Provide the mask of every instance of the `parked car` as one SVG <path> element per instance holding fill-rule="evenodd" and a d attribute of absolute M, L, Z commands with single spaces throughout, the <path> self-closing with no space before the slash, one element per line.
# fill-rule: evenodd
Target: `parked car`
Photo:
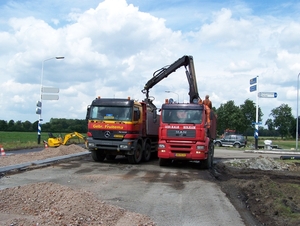
<path fill-rule="evenodd" d="M 231 134 L 230 135 L 226 135 L 222 138 L 220 139 L 216 139 L 214 142 L 215 146 L 222 147 L 222 146 L 227 147 L 233 147 L 237 148 L 244 147 L 246 146 L 247 142 L 244 136 L 243 135 Z"/>

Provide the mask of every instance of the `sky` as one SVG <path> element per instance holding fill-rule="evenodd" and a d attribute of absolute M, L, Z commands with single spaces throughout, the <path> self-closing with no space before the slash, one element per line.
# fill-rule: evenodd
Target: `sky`
<path fill-rule="evenodd" d="M 218 108 L 232 99 L 238 107 L 248 98 L 260 107 L 264 115 L 262 124 L 268 119 L 272 109 L 286 103 L 292 109 L 292 115 L 297 116 L 297 96 L 300 67 L 300 2 L 296 0 L 237 1 L 225 0 L 220 1 L 200 0 L 91 0 L 87 1 L 77 0 L 54 0 L 50 1 L 28 0 L 0 0 L 0 120 L 29 121 L 33 123 L 40 118 L 36 113 L 36 103 L 40 98 L 42 86 L 56 88 L 60 92 L 50 95 L 58 95 L 58 100 L 42 100 L 42 117 L 44 124 L 52 118 L 85 119 L 87 106 L 98 96 L 105 98 L 129 98 L 141 101 L 146 97 L 141 91 L 154 72 L 161 68 L 171 64 L 186 54 L 194 58 L 198 89 L 201 98 L 208 94 L 214 107 Z M 188 84 L 183 66 L 149 90 L 154 99 L 154 104 L 159 108 L 165 99 L 172 98 L 181 102 L 189 102 Z M 277 98 L 257 98 L 259 92 L 277 93 Z M 250 81 L 257 77 L 257 90 L 250 93 Z M 54 57 L 65 57 L 58 60 Z"/>

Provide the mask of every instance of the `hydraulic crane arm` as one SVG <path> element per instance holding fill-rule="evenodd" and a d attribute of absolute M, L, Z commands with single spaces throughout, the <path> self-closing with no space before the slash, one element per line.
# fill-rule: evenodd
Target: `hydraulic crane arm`
<path fill-rule="evenodd" d="M 174 72 L 179 68 L 183 66 L 184 66 L 186 70 L 186 74 L 188 81 L 189 85 L 189 89 L 190 103 L 192 103 L 194 99 L 198 99 L 200 98 L 198 92 L 197 83 L 195 73 L 193 58 L 192 56 L 187 56 L 185 55 L 170 65 L 162 68 L 158 70 L 153 73 L 153 77 L 146 83 L 142 92 L 147 95 L 145 101 L 155 107 L 149 99 L 149 90 L 158 83 L 165 78 L 167 78 L 170 74 Z"/>

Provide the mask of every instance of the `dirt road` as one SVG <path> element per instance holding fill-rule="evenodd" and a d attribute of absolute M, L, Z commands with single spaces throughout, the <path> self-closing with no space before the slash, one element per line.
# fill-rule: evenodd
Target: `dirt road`
<path fill-rule="evenodd" d="M 156 160 L 138 165 L 130 165 L 125 158 L 120 158 L 115 161 L 100 163 L 93 162 L 89 156 L 81 159 L 64 162 L 48 167 L 37 169 L 36 164 L 31 167 L 36 169 L 10 175 L 6 175 L 0 179 L 0 225 L 49 225 L 53 224 L 60 225 L 66 224 L 73 225 L 133 225 L 260 225 L 298 225 L 300 212 L 299 170 L 297 163 L 287 164 L 273 160 L 278 159 L 281 155 L 271 154 L 266 155 L 249 153 L 234 149 L 217 149 L 215 153 L 215 162 L 213 170 L 199 170 L 196 163 L 176 163 L 170 167 L 160 168 Z M 28 154 L 16 157 L 9 157 L 0 159 L 0 165 L 8 165 L 55 155 L 86 151 L 72 146 L 59 151 L 59 149 L 42 151 L 38 154 Z"/>
<path fill-rule="evenodd" d="M 134 213 L 138 213 L 148 217 L 158 225 L 172 225 L 176 226 L 187 225 L 244 225 L 244 224 L 238 213 L 215 182 L 209 171 L 199 170 L 192 164 L 180 164 L 165 168 L 160 168 L 156 159 L 148 163 L 133 165 L 128 164 L 127 159 L 120 159 L 115 161 L 103 163 L 94 163 L 89 156 L 84 159 L 62 163 L 53 166 L 8 176 L 1 179 L 0 184 L 0 189 L 22 186 L 27 184 L 46 183 L 53 183 L 76 190 L 81 190 L 91 192 L 96 200 L 101 200 L 109 204 L 120 207 Z"/>

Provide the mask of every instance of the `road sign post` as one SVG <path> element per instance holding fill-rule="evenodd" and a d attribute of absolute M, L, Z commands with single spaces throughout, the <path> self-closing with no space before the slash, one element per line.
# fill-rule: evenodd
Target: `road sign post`
<path fill-rule="evenodd" d="M 256 95 L 256 116 L 255 129 L 254 133 L 255 143 L 255 149 L 258 149 L 258 95 Z M 252 92 L 257 91 L 257 93 L 259 88 L 258 83 L 258 76 L 255 77 L 251 79 L 250 80 L 250 92 Z"/>
<path fill-rule="evenodd" d="M 38 144 L 40 144 L 41 134 L 41 122 L 44 120 L 41 118 L 42 112 L 42 100 L 58 100 L 60 96 L 52 93 L 59 93 L 59 88 L 51 87 L 45 87 L 41 86 L 40 99 L 37 103 L 36 114 L 40 115 L 39 116 L 38 125 Z"/>

